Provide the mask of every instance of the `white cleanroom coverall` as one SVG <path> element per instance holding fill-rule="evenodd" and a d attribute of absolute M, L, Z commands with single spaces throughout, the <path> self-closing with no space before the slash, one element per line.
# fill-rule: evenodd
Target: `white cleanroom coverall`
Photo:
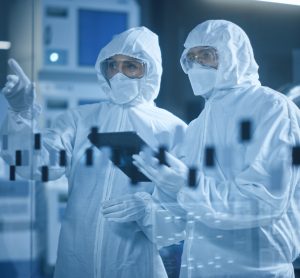
<path fill-rule="evenodd" d="M 58 119 L 54 127 L 46 130 L 42 134 L 42 147 L 40 151 L 36 151 L 31 159 L 35 161 L 34 178 L 40 180 L 40 166 L 45 165 L 49 167 L 49 179 L 56 179 L 64 174 L 68 177 L 69 189 L 69 197 L 59 239 L 58 256 L 55 272 L 55 278 L 116 278 L 167 277 L 165 270 L 156 245 L 151 242 L 147 236 L 147 228 L 134 221 L 127 223 L 108 222 L 101 213 L 101 205 L 103 201 L 142 191 L 149 193 L 150 198 L 145 198 L 145 202 L 152 202 L 153 183 L 148 182 L 132 185 L 129 178 L 109 161 L 104 153 L 95 148 L 93 166 L 85 166 L 85 151 L 92 146 L 87 137 L 90 132 L 91 127 L 98 127 L 98 132 L 135 131 L 153 148 L 165 143 L 171 150 L 180 138 L 176 138 L 178 127 L 185 130 L 185 123 L 170 113 L 155 106 L 154 101 L 159 91 L 162 71 L 160 50 L 157 36 L 145 27 L 136 27 L 117 35 L 106 47 L 101 50 L 96 65 L 101 90 L 107 95 L 107 101 L 96 104 L 83 106 L 69 111 Z M 126 103 L 126 92 L 122 91 L 122 104 L 115 103 L 111 97 L 111 89 L 107 81 L 103 76 L 99 68 L 100 62 L 116 54 L 122 54 L 143 60 L 146 64 L 146 74 L 139 80 L 139 94 Z M 7 150 L 1 150 L 1 154 L 9 164 L 14 164 L 15 150 L 32 150 L 32 132 L 40 132 L 37 128 L 32 125 L 31 116 L 34 124 L 37 120 L 37 108 L 35 104 L 32 112 L 8 110 L 8 115 L 2 126 L 1 135 L 7 135 L 9 144 Z M 50 162 L 53 153 L 57 153 L 61 150 L 65 150 L 67 158 L 67 167 L 59 167 L 58 154 L 55 160 Z M 32 167 L 17 167 L 21 174 L 28 176 Z"/>
<path fill-rule="evenodd" d="M 145 162 L 142 155 L 134 156 L 137 166 L 163 190 L 176 193 L 178 203 L 185 211 L 187 216 L 185 241 L 180 276 L 183 278 L 216 277 L 272 277 L 293 278 L 294 274 L 292 263 L 300 253 L 300 204 L 299 165 L 292 165 L 292 147 L 300 145 L 300 113 L 295 104 L 279 93 L 269 88 L 260 85 L 258 73 L 258 68 L 249 39 L 243 30 L 233 23 L 223 20 L 209 20 L 195 27 L 187 37 L 181 61 L 183 69 L 188 75 L 195 95 L 203 95 L 206 99 L 205 108 L 197 118 L 189 124 L 184 142 L 179 150 L 181 161 L 174 157 L 169 160 L 170 167 L 153 167 Z M 187 186 L 187 167 L 196 167 L 198 171 L 195 187 Z"/>
<path fill-rule="evenodd" d="M 300 116 L 298 108 L 284 96 L 277 92 L 260 84 L 257 67 L 249 39 L 243 30 L 231 22 L 220 20 L 211 20 L 197 26 L 189 34 L 184 45 L 186 49 L 201 45 L 214 47 L 218 53 L 219 64 L 214 89 L 206 96 L 207 100 L 204 110 L 188 127 L 185 142 L 183 146 L 184 162 L 189 165 L 196 165 L 199 169 L 199 180 L 196 189 L 182 188 L 178 194 L 178 203 L 191 215 L 187 225 L 187 234 L 180 277 L 294 277 L 292 262 L 300 253 L 300 201 L 299 168 L 291 165 L 291 148 L 300 143 Z M 239 140 L 241 120 L 250 120 L 252 124 L 252 138 L 249 142 Z M 204 161 L 205 147 L 215 147 L 215 167 L 206 167 Z"/>

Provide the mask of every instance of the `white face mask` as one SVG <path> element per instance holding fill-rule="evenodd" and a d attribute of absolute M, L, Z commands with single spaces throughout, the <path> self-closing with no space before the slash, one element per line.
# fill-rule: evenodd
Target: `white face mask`
<path fill-rule="evenodd" d="M 127 77 L 123 74 L 122 73 L 118 73 L 115 75 L 109 80 L 111 89 L 110 94 L 111 99 L 114 103 L 119 104 L 125 104 L 130 102 L 134 99 L 136 98 L 139 93 L 140 85 L 140 79 L 131 79 Z"/>
<path fill-rule="evenodd" d="M 188 76 L 195 96 L 202 95 L 204 95 L 208 93 L 214 88 L 216 81 L 217 74 L 217 70 L 213 68 L 204 68 L 199 66 L 191 68 L 188 72 Z"/>

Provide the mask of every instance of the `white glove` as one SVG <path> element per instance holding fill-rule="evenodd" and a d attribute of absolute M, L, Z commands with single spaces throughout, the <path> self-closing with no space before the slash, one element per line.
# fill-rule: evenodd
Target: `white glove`
<path fill-rule="evenodd" d="M 125 222 L 136 221 L 140 219 L 145 215 L 146 211 L 146 207 L 148 203 L 152 200 L 150 194 L 145 192 L 138 192 L 134 194 L 129 194 L 119 198 L 103 202 L 102 208 L 102 212 L 104 217 L 111 221 L 120 222 Z"/>
<path fill-rule="evenodd" d="M 17 62 L 13 59 L 9 59 L 8 64 L 14 75 L 7 75 L 7 81 L 4 88 L 3 87 L 2 92 L 7 100 L 12 110 L 16 112 L 26 111 L 31 107 L 34 101 L 35 96 L 33 83 L 29 79 L 24 72 Z"/>
<path fill-rule="evenodd" d="M 176 193 L 185 185 L 187 185 L 188 179 L 188 167 L 182 162 L 174 156 L 167 152 L 165 152 L 166 158 L 166 162 L 171 166 L 167 166 L 163 164 L 159 164 L 159 160 L 154 157 L 148 157 L 144 152 L 140 152 L 139 155 L 133 155 L 133 164 L 137 166 L 141 172 L 145 175 L 156 184 L 159 188 L 167 193 L 171 191 Z"/>

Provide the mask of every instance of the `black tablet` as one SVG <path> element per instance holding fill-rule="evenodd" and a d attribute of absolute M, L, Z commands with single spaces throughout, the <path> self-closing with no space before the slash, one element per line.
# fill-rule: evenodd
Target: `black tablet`
<path fill-rule="evenodd" d="M 141 151 L 143 147 L 147 145 L 143 140 L 136 132 L 131 131 L 125 132 L 117 132 L 101 133 L 93 132 L 88 135 L 88 137 L 92 144 L 98 148 L 105 147 L 111 147 L 112 153 L 110 160 L 123 172 L 131 179 L 133 183 L 150 181 L 144 174 L 140 172 L 136 166 L 132 162 L 133 160 L 132 155 L 137 154 Z"/>

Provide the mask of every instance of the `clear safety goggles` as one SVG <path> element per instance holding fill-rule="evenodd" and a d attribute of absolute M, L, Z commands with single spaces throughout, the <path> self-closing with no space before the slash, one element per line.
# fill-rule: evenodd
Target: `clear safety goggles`
<path fill-rule="evenodd" d="M 181 59 L 181 64 L 182 62 L 183 69 L 186 73 L 195 65 L 200 65 L 204 67 L 212 68 L 217 69 L 218 67 L 218 56 L 217 51 L 215 48 L 208 46 L 198 46 L 200 47 L 195 47 L 191 48 L 184 53 Z"/>
<path fill-rule="evenodd" d="M 146 63 L 141 60 L 135 58 L 129 57 L 125 59 L 120 59 L 116 58 L 113 56 L 101 62 L 100 67 L 102 73 L 104 77 L 108 80 L 109 80 L 115 75 L 120 72 L 121 73 L 122 73 L 129 78 L 134 79 L 138 79 L 142 78 L 145 74 L 146 70 Z"/>

